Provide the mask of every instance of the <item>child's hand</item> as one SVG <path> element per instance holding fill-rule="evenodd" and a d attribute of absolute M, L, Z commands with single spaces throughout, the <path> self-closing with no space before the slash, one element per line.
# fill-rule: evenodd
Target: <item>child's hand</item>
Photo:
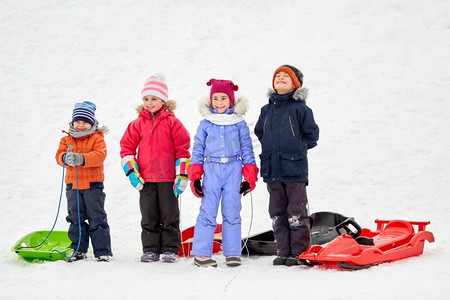
<path fill-rule="evenodd" d="M 135 172 L 130 173 L 128 177 L 130 181 L 130 182 L 135 189 L 139 191 L 143 189 L 145 182 L 145 180 L 141 177 L 140 173 L 135 171 Z"/>
<path fill-rule="evenodd" d="M 67 152 L 63 157 L 63 159 L 64 163 L 70 166 L 81 165 L 85 164 L 84 163 L 84 156 L 81 154 L 72 152 L 72 146 L 69 146 Z"/>
<path fill-rule="evenodd" d="M 248 183 L 250 182 L 243 180 L 245 181 L 242 181 L 240 189 L 240 194 L 243 194 L 243 196 L 250 192 L 254 189 L 256 184 L 254 182 L 252 183 Z"/>
<path fill-rule="evenodd" d="M 188 180 L 187 175 L 177 175 L 173 186 L 173 193 L 177 196 L 184 192 L 184 191 L 187 186 L 187 184 Z"/>
<path fill-rule="evenodd" d="M 240 193 L 244 195 L 244 196 L 255 188 L 257 180 L 257 175 L 259 171 L 259 170 L 256 165 L 251 164 L 247 164 L 243 166 L 242 174 L 244 178 L 244 180 L 241 184 Z"/>
<path fill-rule="evenodd" d="M 203 198 L 204 196 L 201 181 L 204 172 L 202 164 L 190 164 L 189 168 L 188 169 L 188 177 L 190 181 L 191 179 L 191 185 L 190 183 L 191 190 L 195 196 L 199 198 Z"/>
<path fill-rule="evenodd" d="M 126 176 L 129 178 L 130 182 L 134 188 L 141 191 L 145 183 L 145 181 L 140 175 L 138 166 L 133 156 L 126 156 L 124 157 L 123 157 L 121 162 Z"/>
<path fill-rule="evenodd" d="M 189 168 L 190 160 L 187 158 L 180 158 L 176 160 L 175 165 L 175 170 L 176 176 L 175 181 L 173 187 L 173 193 L 178 196 L 179 195 L 184 192 L 185 188 L 186 188 L 188 179 L 187 172 L 188 166 Z"/>
<path fill-rule="evenodd" d="M 193 193 L 197 198 L 203 198 L 204 196 L 201 181 L 199 180 L 194 180 L 196 181 L 191 181 L 191 182 L 190 186 Z"/>

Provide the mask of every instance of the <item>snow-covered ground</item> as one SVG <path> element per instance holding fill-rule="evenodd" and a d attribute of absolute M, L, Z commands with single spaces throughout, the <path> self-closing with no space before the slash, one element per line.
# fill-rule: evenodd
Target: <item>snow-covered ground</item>
<path fill-rule="evenodd" d="M 86 297 L 101 299 L 271 299 L 294 298 L 346 299 L 350 297 L 370 299 L 445 299 L 449 296 L 450 238 L 447 227 L 450 214 L 450 103 L 448 99 L 450 92 L 450 2 L 443 0 L 355 0 L 279 1 L 257 0 L 228 1 L 218 0 L 184 1 L 113 1 L 3 0 L 0 12 L 0 158 L 2 164 L 0 182 L 0 224 L 2 231 L 0 242 L 0 299 L 72 299 Z M 138 261 L 141 253 L 138 196 L 122 173 L 119 155 L 119 141 L 128 123 L 136 117 L 134 109 L 140 102 L 140 91 L 147 76 L 156 71 L 163 71 L 168 78 L 170 98 L 178 102 L 176 114 L 193 136 L 201 118 L 196 109 L 198 100 L 210 91 L 205 84 L 211 77 L 231 79 L 240 87 L 239 93 L 249 99 L 251 106 L 246 118 L 252 129 L 264 104 L 274 69 L 285 62 L 296 66 L 304 72 L 304 86 L 310 89 L 309 104 L 321 129 L 320 145 L 310 152 L 310 184 L 308 190 L 311 212 L 334 211 L 353 217 L 364 227 L 375 229 L 374 219 L 428 220 L 437 242 L 426 245 L 422 256 L 355 272 L 346 272 L 272 266 L 273 257 L 245 258 L 240 268 L 227 268 L 221 255 L 218 269 L 198 269 L 191 260 L 182 258 L 177 264 L 144 264 Z M 70 264 L 63 262 L 29 264 L 20 259 L 10 248 L 22 236 L 33 231 L 51 229 L 57 209 L 62 171 L 53 158 L 64 129 L 68 129 L 74 102 L 89 100 L 97 103 L 97 120 L 111 129 L 106 138 L 109 153 L 105 163 L 107 203 L 115 260 L 109 263 L 96 263 L 91 254 L 89 260 Z M 268 194 L 262 180 L 253 193 L 253 219 L 251 234 L 271 229 L 271 222 L 267 212 Z M 182 228 L 194 225 L 200 201 L 187 190 L 181 200 Z M 247 235 L 251 219 L 251 199 L 247 196 L 242 199 L 243 236 Z M 56 230 L 67 230 L 65 195 Z M 255 155 L 261 152 L 255 137 Z"/>

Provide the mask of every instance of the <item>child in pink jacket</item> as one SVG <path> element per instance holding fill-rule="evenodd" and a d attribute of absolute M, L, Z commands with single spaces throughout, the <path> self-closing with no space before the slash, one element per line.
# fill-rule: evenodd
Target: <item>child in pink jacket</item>
<path fill-rule="evenodd" d="M 125 173 L 129 178 L 131 183 L 140 193 L 141 226 L 142 230 L 141 237 L 143 249 L 142 262 L 154 262 L 159 260 L 162 253 L 162 262 L 175 262 L 180 246 L 181 238 L 179 226 L 179 210 L 177 196 L 183 192 L 187 184 L 187 174 L 186 169 L 189 162 L 190 135 L 181 122 L 175 116 L 173 112 L 176 106 L 175 102 L 168 99 L 168 90 L 164 75 L 159 73 L 149 77 L 146 81 L 141 93 L 143 104 L 136 108 L 140 116 L 129 124 L 120 142 L 122 163 Z"/>

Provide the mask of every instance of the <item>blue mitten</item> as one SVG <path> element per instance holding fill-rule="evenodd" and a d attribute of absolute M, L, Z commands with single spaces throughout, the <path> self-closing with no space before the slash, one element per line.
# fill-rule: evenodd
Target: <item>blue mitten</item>
<path fill-rule="evenodd" d="M 123 157 L 121 163 L 124 170 L 126 176 L 129 178 L 130 182 L 134 188 L 141 191 L 145 183 L 145 181 L 140 175 L 138 166 L 132 155 L 128 156 Z"/>
<path fill-rule="evenodd" d="M 173 187 L 173 193 L 178 196 L 179 195 L 184 192 L 184 191 L 187 186 L 188 181 L 187 172 L 187 167 L 189 166 L 190 160 L 186 158 L 181 158 L 176 160 L 175 167 L 176 176 Z"/>

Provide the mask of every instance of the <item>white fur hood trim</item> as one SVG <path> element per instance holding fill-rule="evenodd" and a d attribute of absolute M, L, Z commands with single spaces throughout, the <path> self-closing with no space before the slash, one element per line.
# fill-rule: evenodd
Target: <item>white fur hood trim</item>
<path fill-rule="evenodd" d="M 166 106 L 168 111 L 171 112 L 175 110 L 177 106 L 176 102 L 173 100 L 167 100 L 164 105 Z M 141 104 L 136 107 L 136 112 L 139 113 L 143 111 L 145 109 L 143 104 Z"/>
<path fill-rule="evenodd" d="M 241 116 L 246 115 L 244 114 L 248 111 L 249 105 L 249 101 L 245 98 L 241 96 L 235 96 L 235 103 L 233 115 L 234 114 Z M 210 109 L 210 98 L 208 97 L 203 97 L 199 102 L 199 111 L 202 116 L 213 114 Z"/>
<path fill-rule="evenodd" d="M 306 101 L 306 100 L 308 96 L 309 90 L 306 88 L 300 88 L 296 90 L 293 95 L 293 98 L 298 101 Z M 276 92 L 272 89 L 269 89 L 268 92 L 268 96 L 269 98 Z"/>

